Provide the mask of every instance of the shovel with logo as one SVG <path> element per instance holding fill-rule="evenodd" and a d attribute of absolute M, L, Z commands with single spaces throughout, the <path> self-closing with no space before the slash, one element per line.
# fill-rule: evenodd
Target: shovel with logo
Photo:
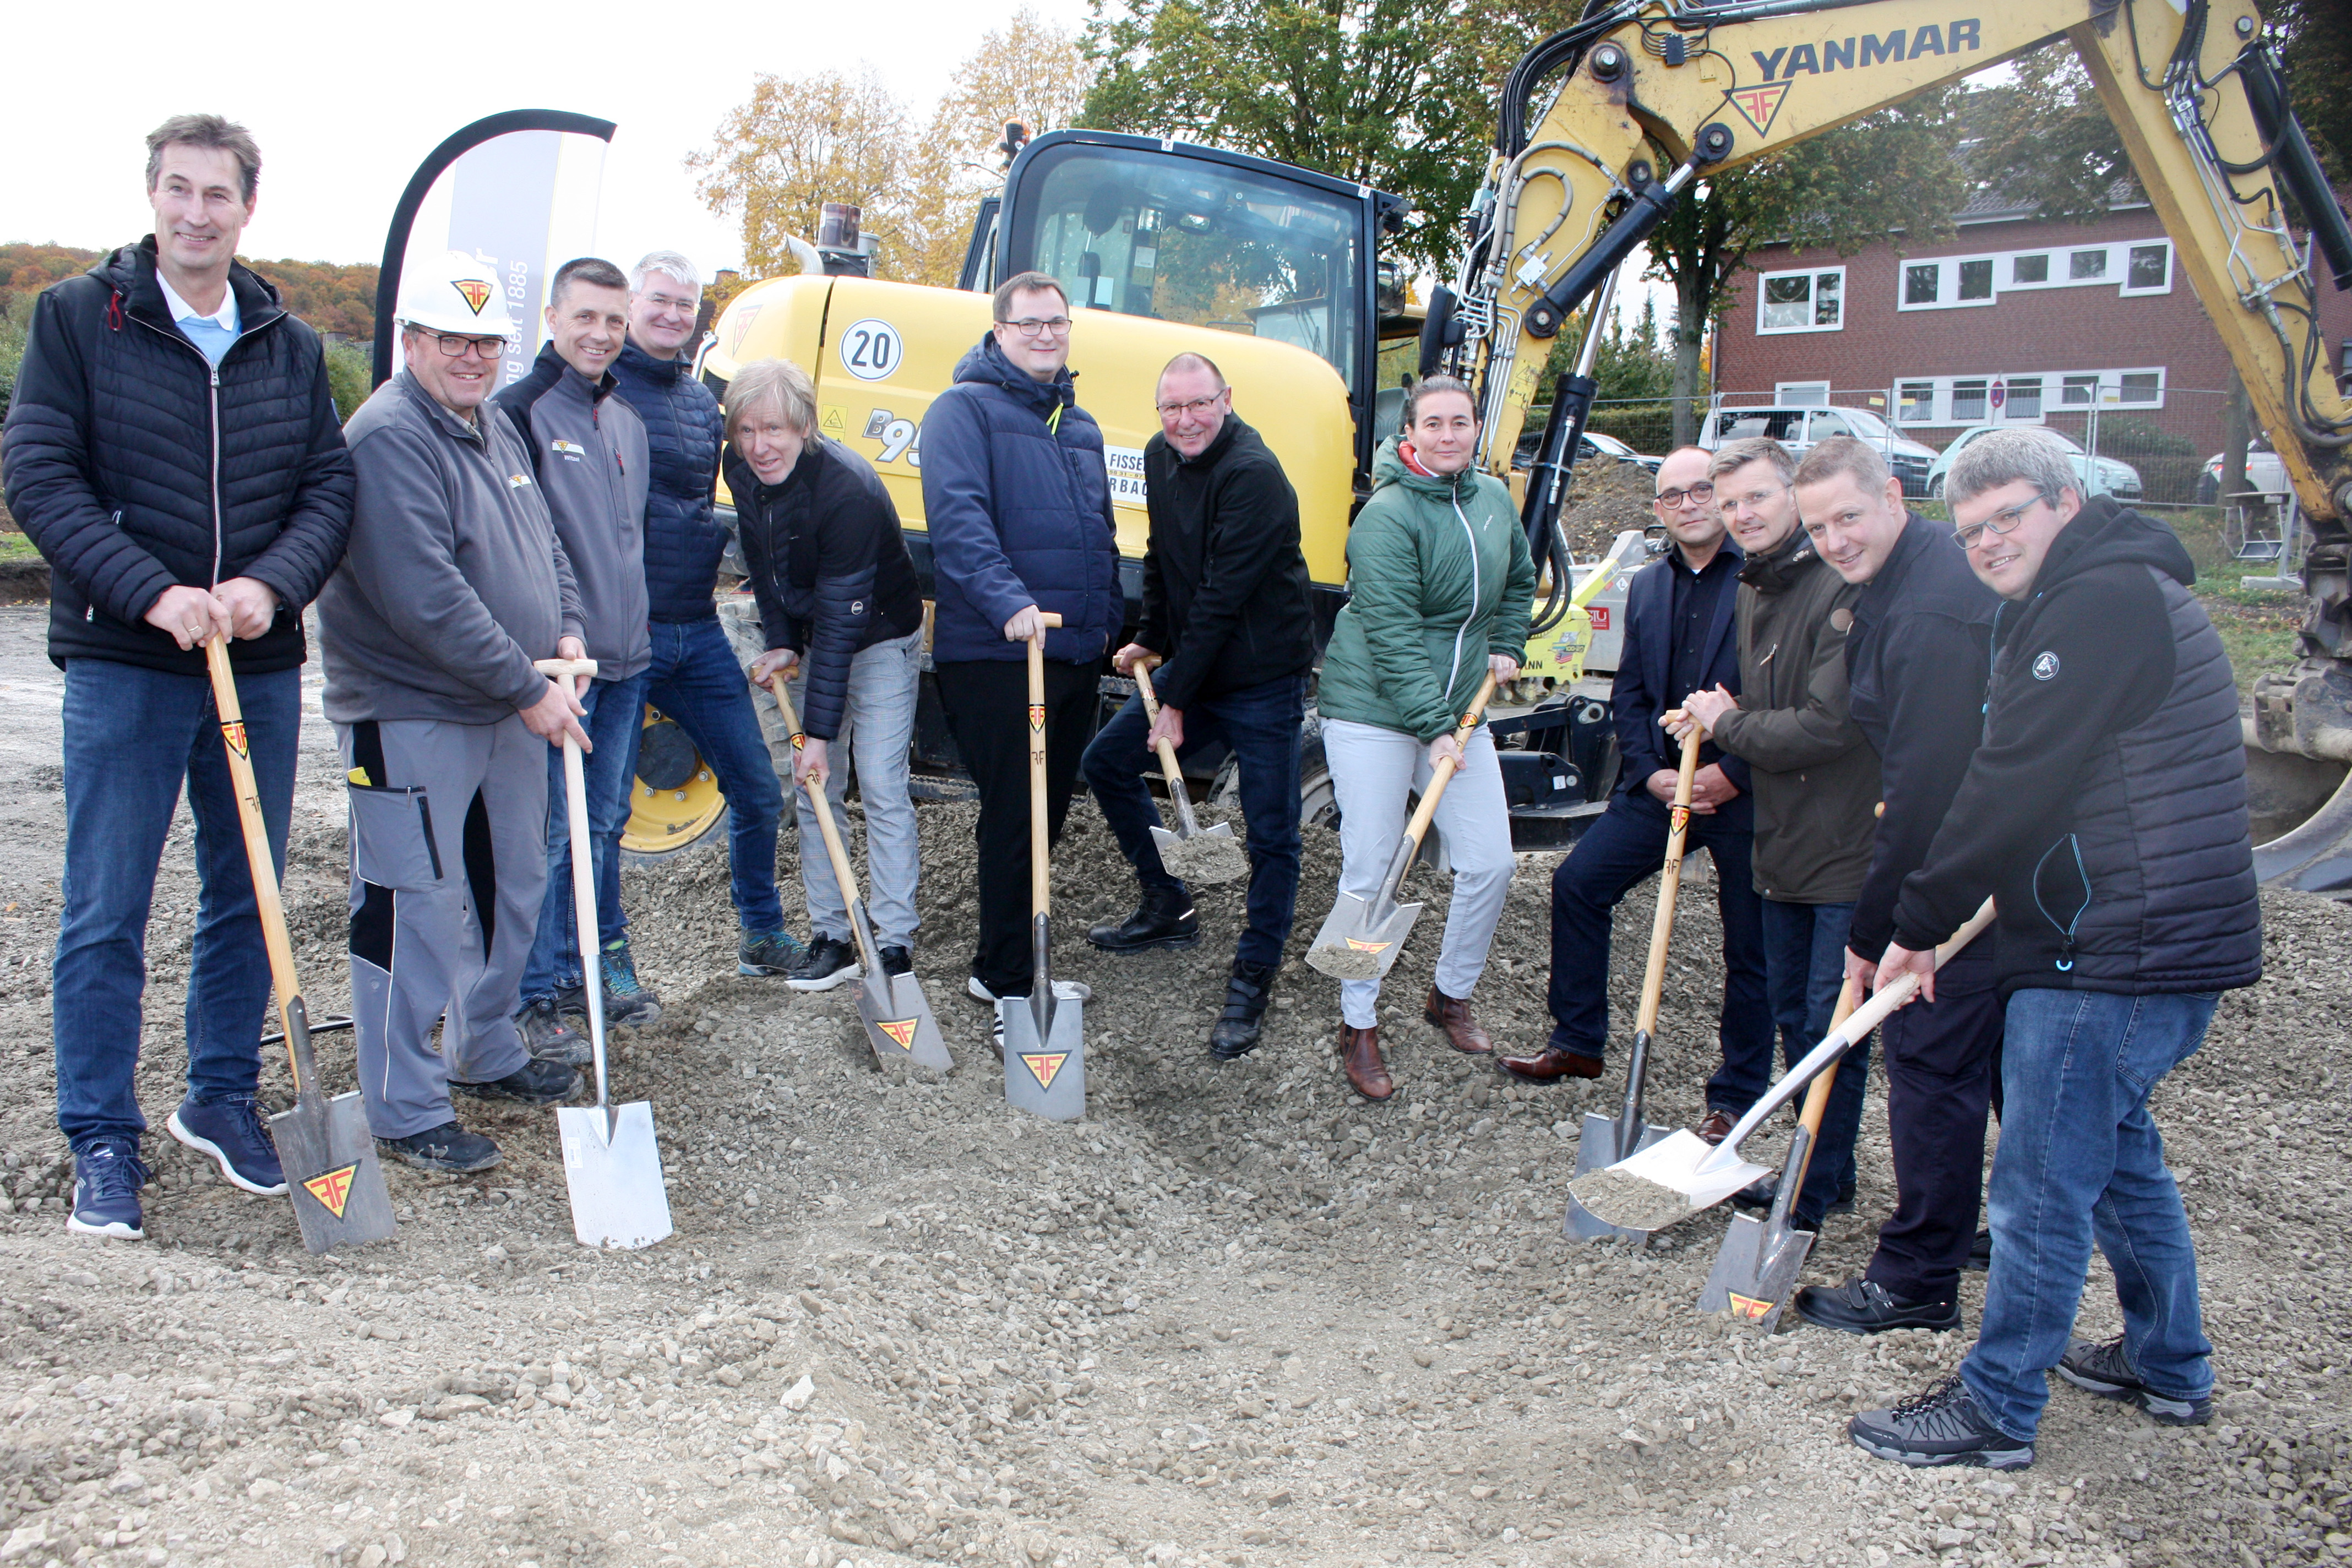
<path fill-rule="evenodd" d="M 1027 643 L 1033 915 L 1033 983 L 1028 998 L 1002 997 L 996 1005 L 1003 1024 L 1006 1096 L 1009 1103 L 1049 1120 L 1076 1120 L 1085 1110 L 1085 1069 L 1081 997 L 1075 995 L 1056 997 L 1052 981 L 1045 703 L 1041 631 Z M 1045 628 L 1060 626 L 1059 615 L 1041 612 L 1039 619 Z"/>

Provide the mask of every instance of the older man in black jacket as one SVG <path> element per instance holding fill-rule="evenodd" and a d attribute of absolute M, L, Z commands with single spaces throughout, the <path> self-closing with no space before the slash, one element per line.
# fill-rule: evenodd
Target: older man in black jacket
<path fill-rule="evenodd" d="M 1947 527 L 1907 512 L 1900 488 L 1878 450 L 1852 437 L 1833 437 L 1811 447 L 1795 473 L 1796 496 L 1805 528 L 1820 555 L 1846 583 L 1862 586 L 1846 646 L 1850 711 L 1880 758 L 1882 809 L 1848 935 L 1847 974 L 1866 981 L 1893 933 L 1895 900 L 1903 879 L 1921 865 L 1977 749 L 1997 597 L 1971 571 Z M 1793 1303 L 1800 1316 L 1820 1326 L 1864 1334 L 1898 1328 L 1950 1329 L 1960 1321 L 1957 1288 L 1979 1215 L 1987 1114 L 1998 1066 L 2002 1021 L 1989 936 L 1956 955 L 1938 976 L 1937 1000 L 1901 1010 L 1880 1030 L 1897 1201 L 1865 1272 L 1838 1286 L 1801 1289 Z"/>
<path fill-rule="evenodd" d="M 1232 392 L 1215 363 L 1190 352 L 1169 362 L 1156 386 L 1161 428 L 1144 449 L 1150 531 L 1144 564 L 1143 618 L 1134 639 L 1113 657 L 1120 673 L 1137 675 L 1139 660 L 1164 659 L 1150 674 L 1160 709 L 1157 725 L 1147 725 L 1139 694 L 1099 731 L 1082 759 L 1088 783 L 1143 889 L 1139 908 L 1125 921 L 1095 925 L 1088 940 L 1112 952 L 1193 945 L 1200 933 L 1188 888 L 1164 868 L 1149 832 L 1158 822 L 1144 780 L 1157 739 L 1168 738 L 1181 756 L 1206 742 L 1222 740 L 1235 754 L 1251 867 L 1246 923 L 1231 966 L 1226 1002 L 1208 1043 L 1212 1056 L 1231 1060 L 1255 1048 L 1294 912 L 1300 862 L 1298 734 L 1315 640 L 1296 494 L 1274 454 L 1232 410 Z"/>
<path fill-rule="evenodd" d="M 52 567 L 49 657 L 66 671 L 63 719 L 67 829 L 65 895 L 53 980 L 58 1121 L 78 1160 L 71 1230 L 140 1239 L 142 1119 L 134 1090 L 145 970 L 143 928 L 184 775 L 194 820 L 202 893 L 187 1003 L 188 1094 L 168 1121 L 173 1136 L 213 1158 L 231 1184 L 258 1194 L 285 1192 L 281 1169 L 255 1092 L 270 975 L 204 646 L 226 637 L 242 701 L 244 731 L 275 857 L 282 869 L 297 754 L 305 641 L 299 616 L 343 554 L 355 485 L 315 332 L 283 309 L 275 288 L 231 259 L 255 206 L 260 155 L 245 129 L 209 114 L 170 119 L 149 136 L 148 188 L 156 231 L 39 297 L 0 447 L 10 509 Z"/>

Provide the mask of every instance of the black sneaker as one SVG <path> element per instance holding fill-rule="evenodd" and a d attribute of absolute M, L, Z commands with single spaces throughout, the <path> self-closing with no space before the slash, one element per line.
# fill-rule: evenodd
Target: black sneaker
<path fill-rule="evenodd" d="M 2121 1335 L 2104 1343 L 2074 1337 L 2056 1368 L 2062 1377 L 2079 1387 L 2105 1398 L 2132 1400 L 2161 1425 L 2176 1426 L 2209 1425 L 2210 1417 L 2210 1396 L 2183 1398 L 2163 1395 L 2149 1387 L 2130 1365 Z"/>
<path fill-rule="evenodd" d="M 1874 1456 L 1916 1467 L 1972 1465 L 1997 1470 L 2030 1467 L 2034 1458 L 2033 1445 L 2008 1436 L 1987 1418 L 1960 1378 L 1954 1373 L 1923 1394 L 1886 1409 L 1862 1412 L 1849 1420 L 1851 1440 Z"/>
<path fill-rule="evenodd" d="M 414 1167 L 446 1173 L 467 1173 L 492 1168 L 503 1161 L 499 1146 L 487 1136 L 466 1130 L 454 1121 L 401 1139 L 377 1139 L 380 1149 L 386 1154 Z"/>
<path fill-rule="evenodd" d="M 133 1147 L 101 1142 L 76 1155 L 76 1177 L 72 1207 L 66 1224 L 69 1232 L 126 1239 L 144 1239 L 143 1219 L 139 1193 L 151 1178 L 149 1171 Z"/>
<path fill-rule="evenodd" d="M 288 1192 L 282 1168 L 265 1117 L 252 1094 L 200 1102 L 190 1096 L 176 1108 L 167 1121 L 167 1131 L 179 1142 L 213 1158 L 225 1179 L 245 1192 L 263 1195 L 279 1195 Z"/>
<path fill-rule="evenodd" d="M 1255 1049 L 1260 1042 L 1263 1016 L 1269 1004 L 1277 965 L 1245 964 L 1238 960 L 1233 965 L 1223 1008 L 1211 1033 L 1208 1054 L 1219 1060 L 1234 1060 Z"/>
<path fill-rule="evenodd" d="M 855 951 L 847 943 L 819 932 L 807 947 L 801 960 L 789 972 L 785 982 L 790 988 L 804 992 L 824 992 L 860 977 L 861 972 Z"/>
<path fill-rule="evenodd" d="M 1962 1269 L 1972 1272 L 1989 1272 L 1992 1253 L 1992 1237 L 1989 1228 L 1978 1231 L 1972 1241 Z"/>
<path fill-rule="evenodd" d="M 593 1059 L 593 1044 L 586 1036 L 562 1022 L 556 999 L 543 997 L 530 1004 L 514 1016 L 518 1034 L 533 1061 L 555 1064 L 568 1068 L 584 1066 Z"/>
<path fill-rule="evenodd" d="M 1959 1327 L 1962 1314 L 1957 1301 L 1938 1303 L 1894 1296 L 1874 1281 L 1855 1278 L 1837 1287 L 1807 1286 L 1797 1292 L 1793 1301 L 1794 1310 L 1804 1321 L 1837 1331 L 1864 1335 L 1896 1329 L 1914 1328 L 1940 1331 Z"/>
<path fill-rule="evenodd" d="M 1087 932 L 1088 942 L 1108 952 L 1125 953 L 1158 948 L 1190 948 L 1200 941 L 1198 921 L 1190 892 L 1180 883 L 1173 889 L 1145 889 L 1138 909 L 1122 921 L 1096 923 Z"/>
<path fill-rule="evenodd" d="M 768 976 L 788 974 L 805 954 L 807 948 L 788 931 L 781 929 L 764 932 L 744 931 L 739 944 L 739 973 L 747 976 Z"/>
<path fill-rule="evenodd" d="M 913 966 L 909 949 L 904 946 L 893 945 L 881 948 L 878 956 L 885 976 L 893 978 L 913 973 Z"/>
<path fill-rule="evenodd" d="M 479 1082 L 448 1081 L 450 1091 L 482 1100 L 511 1101 L 533 1106 L 556 1104 L 571 1097 L 577 1085 L 579 1075 L 572 1066 L 533 1059 L 500 1079 Z"/>
<path fill-rule="evenodd" d="M 1003 1062 L 1005 1057 L 1005 1026 L 1003 1006 L 1001 1003 L 992 1007 L 991 1023 L 991 1046 L 999 1061 Z"/>

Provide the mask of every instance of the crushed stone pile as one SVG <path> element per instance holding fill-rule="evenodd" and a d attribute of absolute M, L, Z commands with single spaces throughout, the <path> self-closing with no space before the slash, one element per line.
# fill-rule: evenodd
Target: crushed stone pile
<path fill-rule="evenodd" d="M 1570 489 L 1561 510 L 1560 524 L 1572 553 L 1581 561 L 1604 554 L 1621 531 L 1645 529 L 1656 521 L 1651 508 L 1655 489 L 1654 477 L 1641 466 L 1619 459 L 1583 464 L 1572 472 Z"/>

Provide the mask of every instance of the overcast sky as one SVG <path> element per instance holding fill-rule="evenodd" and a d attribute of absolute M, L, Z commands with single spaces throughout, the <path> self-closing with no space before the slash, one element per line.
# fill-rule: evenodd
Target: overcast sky
<path fill-rule="evenodd" d="M 376 262 L 393 206 L 418 162 L 448 133 L 487 113 L 519 108 L 561 109 L 607 118 L 619 126 L 605 159 L 595 249 L 625 263 L 658 246 L 683 249 L 709 269 L 740 262 L 735 221 L 708 212 L 681 163 L 747 95 L 756 72 L 793 75 L 870 63 L 921 120 L 985 32 L 1001 26 L 1015 6 L 908 0 L 887 4 L 622 5 L 604 0 L 489 5 L 383 0 L 365 6 L 194 7 L 117 0 L 100 16 L 66 4 L 13 12 L 4 29 L 9 83 L 0 97 L 0 142 L 16 150 L 17 194 L 0 220 L 0 239 L 108 248 L 137 237 L 151 226 L 142 185 L 144 133 L 173 112 L 218 111 L 251 127 L 265 157 L 259 206 L 241 248 L 250 257 Z M 1041 16 L 1076 27 L 1087 16 L 1085 0 L 1024 0 Z"/>

